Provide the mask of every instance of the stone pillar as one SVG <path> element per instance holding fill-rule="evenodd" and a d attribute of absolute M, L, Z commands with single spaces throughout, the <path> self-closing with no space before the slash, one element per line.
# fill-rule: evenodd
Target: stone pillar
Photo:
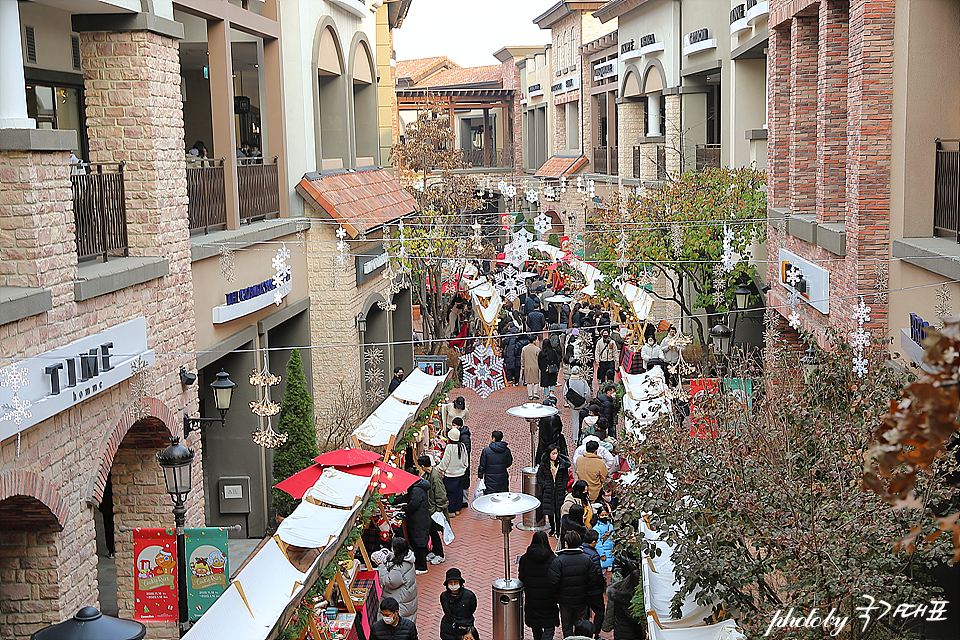
<path fill-rule="evenodd" d="M 848 2 L 822 1 L 819 8 L 819 47 L 817 77 L 817 158 L 816 205 L 818 222 L 843 222 L 845 213 L 846 185 L 846 128 L 848 53 L 849 38 L 848 33 Z"/>
<path fill-rule="evenodd" d="M 57 532 L 25 531 L 0 531 L 0 556 L 3 564 L 0 568 L 0 637 L 7 639 L 21 638 L 25 639 L 42 627 L 60 622 L 61 618 L 58 601 L 60 593 L 58 569 Z"/>
<path fill-rule="evenodd" d="M 28 117 L 27 113 L 18 4 L 18 0 L 0 0 L 0 58 L 3 62 L 0 66 L 0 128 L 36 129 L 36 121 Z"/>
<path fill-rule="evenodd" d="M 232 52 L 229 24 L 220 20 L 207 20 L 207 31 L 210 71 L 211 107 L 212 116 L 214 153 L 219 157 L 225 158 L 224 169 L 224 179 L 227 225 L 227 229 L 238 229 L 240 225 L 238 177 L 236 152 L 237 144 L 234 110 Z M 270 48 L 271 56 L 278 56 L 277 52 Z"/>
<path fill-rule="evenodd" d="M 684 172 L 684 141 L 683 130 L 681 126 L 681 96 L 677 94 L 672 94 L 664 97 L 665 103 L 665 121 L 662 127 L 665 139 L 666 159 L 666 167 L 668 174 L 672 176 Z M 687 158 L 686 163 L 688 168 L 692 161 Z"/>
<path fill-rule="evenodd" d="M 768 78 L 767 115 L 768 135 L 767 150 L 767 176 L 768 202 L 771 207 L 783 207 L 789 205 L 790 80 L 790 62 L 791 36 L 788 21 L 785 29 L 771 29 L 768 40 L 767 73 Z"/>
<path fill-rule="evenodd" d="M 629 177 L 640 178 L 641 166 L 645 160 L 641 157 L 638 166 L 634 167 L 633 148 L 639 145 L 639 140 L 643 137 L 644 113 L 642 101 L 624 100 L 617 105 L 618 111 L 618 125 L 616 133 L 616 141 L 618 149 L 618 159 L 620 174 Z"/>
<path fill-rule="evenodd" d="M 790 214 L 815 214 L 817 175 L 816 161 L 817 157 L 817 95 L 818 21 L 816 16 L 797 16 L 792 19 L 790 58 L 790 132 L 789 155 L 790 185 Z"/>
<path fill-rule="evenodd" d="M 124 163 L 129 247 L 132 255 L 170 257 L 172 242 L 187 243 L 179 247 L 189 252 L 186 183 L 180 79 L 179 48 L 177 40 L 145 31 L 123 32 L 87 31 L 80 34 L 84 68 L 87 126 L 91 163 Z"/>

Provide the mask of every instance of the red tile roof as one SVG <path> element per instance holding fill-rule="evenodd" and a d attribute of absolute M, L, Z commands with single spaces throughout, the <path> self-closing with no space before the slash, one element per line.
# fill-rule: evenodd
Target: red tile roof
<path fill-rule="evenodd" d="M 586 157 L 582 156 L 574 157 L 567 157 L 553 156 L 544 163 L 537 171 L 534 177 L 539 178 L 547 178 L 558 179 L 563 176 L 569 176 L 581 168 L 586 162 Z"/>
<path fill-rule="evenodd" d="M 433 57 L 401 61 L 397 61 L 396 66 L 396 79 L 409 78 L 414 84 L 419 83 L 431 75 L 445 69 L 456 69 L 461 67 L 445 56 Z"/>
<path fill-rule="evenodd" d="M 380 169 L 323 176 L 307 173 L 296 187 L 297 191 L 314 210 L 325 212 L 330 218 L 342 224 L 352 238 L 383 224 L 393 221 L 416 210 L 416 201 L 389 172 Z"/>
<path fill-rule="evenodd" d="M 502 65 L 494 65 L 465 68 L 445 69 L 434 74 L 416 84 L 414 88 L 439 87 L 451 87 L 465 85 L 471 85 L 483 83 L 503 83 Z"/>

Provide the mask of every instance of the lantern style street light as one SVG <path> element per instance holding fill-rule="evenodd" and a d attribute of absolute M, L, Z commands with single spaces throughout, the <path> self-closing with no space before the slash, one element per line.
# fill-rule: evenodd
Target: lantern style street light
<path fill-rule="evenodd" d="M 187 583 L 185 541 L 185 500 L 191 489 L 192 483 L 191 473 L 194 451 L 180 444 L 179 437 L 172 437 L 170 446 L 157 453 L 157 460 L 163 471 L 166 488 L 174 503 L 173 511 L 175 520 L 177 549 L 179 622 L 180 636 L 183 636 L 188 617 L 187 596 Z"/>
<path fill-rule="evenodd" d="M 193 430 L 198 430 L 204 423 L 219 422 L 222 428 L 225 426 L 225 414 L 229 410 L 232 398 L 233 389 L 238 385 L 230 380 L 228 373 L 223 370 L 216 375 L 216 380 L 210 385 L 213 390 L 214 400 L 215 405 L 220 414 L 220 418 L 203 418 L 205 417 L 192 418 L 186 413 L 184 413 L 183 422 L 183 434 L 184 440 Z"/>
<path fill-rule="evenodd" d="M 805 384 L 809 385 L 813 379 L 815 374 L 819 367 L 816 349 L 812 346 L 805 350 L 805 354 L 800 361 L 802 367 L 804 382 Z"/>
<path fill-rule="evenodd" d="M 725 355 L 729 355 L 730 349 L 730 343 L 733 332 L 728 326 L 721 322 L 711 328 L 709 334 L 713 341 L 715 353 Z"/>
<path fill-rule="evenodd" d="M 744 283 L 740 283 L 734 294 L 735 300 L 735 305 L 737 310 L 742 311 L 746 310 L 749 301 L 749 297 L 751 293 Z"/>

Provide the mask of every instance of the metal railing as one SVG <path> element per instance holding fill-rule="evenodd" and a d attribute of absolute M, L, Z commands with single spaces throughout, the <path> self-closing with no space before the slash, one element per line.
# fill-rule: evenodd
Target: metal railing
<path fill-rule="evenodd" d="M 960 140 L 937 138 L 936 144 L 935 181 L 933 221 L 934 236 L 954 238 L 960 243 L 960 144 Z M 952 149 L 944 149 L 947 144 Z"/>
<path fill-rule="evenodd" d="M 594 173 L 605 175 L 609 175 L 608 164 L 607 147 L 593 147 L 593 156 L 592 169 Z"/>
<path fill-rule="evenodd" d="M 610 171 L 609 175 L 619 175 L 619 168 L 618 147 L 610 147 Z"/>
<path fill-rule="evenodd" d="M 463 161 L 474 168 L 501 167 L 513 167 L 514 161 L 512 147 L 507 146 L 490 151 L 489 162 L 485 158 L 485 154 L 484 149 L 462 149 Z"/>
<path fill-rule="evenodd" d="M 208 160 L 188 161 L 186 170 L 188 201 L 188 216 L 191 233 L 202 231 L 206 235 L 211 229 L 226 228 L 226 207 L 224 173 L 225 158 L 217 160 Z"/>
<path fill-rule="evenodd" d="M 90 164 L 75 168 L 71 178 L 76 241 L 78 261 L 99 258 L 106 262 L 109 256 L 129 256 L 124 187 L 124 162 L 118 165 Z M 113 165 L 117 167 L 116 171 L 109 170 Z"/>
<path fill-rule="evenodd" d="M 240 218 L 242 224 L 279 216 L 278 156 L 274 156 L 271 163 L 269 158 L 251 158 L 237 165 Z"/>
<path fill-rule="evenodd" d="M 721 144 L 696 145 L 696 171 L 701 171 L 708 168 L 720 168 Z"/>

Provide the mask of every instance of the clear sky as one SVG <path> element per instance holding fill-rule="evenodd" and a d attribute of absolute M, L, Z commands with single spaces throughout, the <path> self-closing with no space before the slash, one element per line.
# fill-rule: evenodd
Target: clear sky
<path fill-rule="evenodd" d="M 550 42 L 550 31 L 540 29 L 531 21 L 555 4 L 555 0 L 483 0 L 477 3 L 464 0 L 413 0 L 409 12 L 400 29 L 394 31 L 394 47 L 398 61 L 445 55 L 462 67 L 498 64 L 492 54 L 505 46 L 540 45 Z"/>

